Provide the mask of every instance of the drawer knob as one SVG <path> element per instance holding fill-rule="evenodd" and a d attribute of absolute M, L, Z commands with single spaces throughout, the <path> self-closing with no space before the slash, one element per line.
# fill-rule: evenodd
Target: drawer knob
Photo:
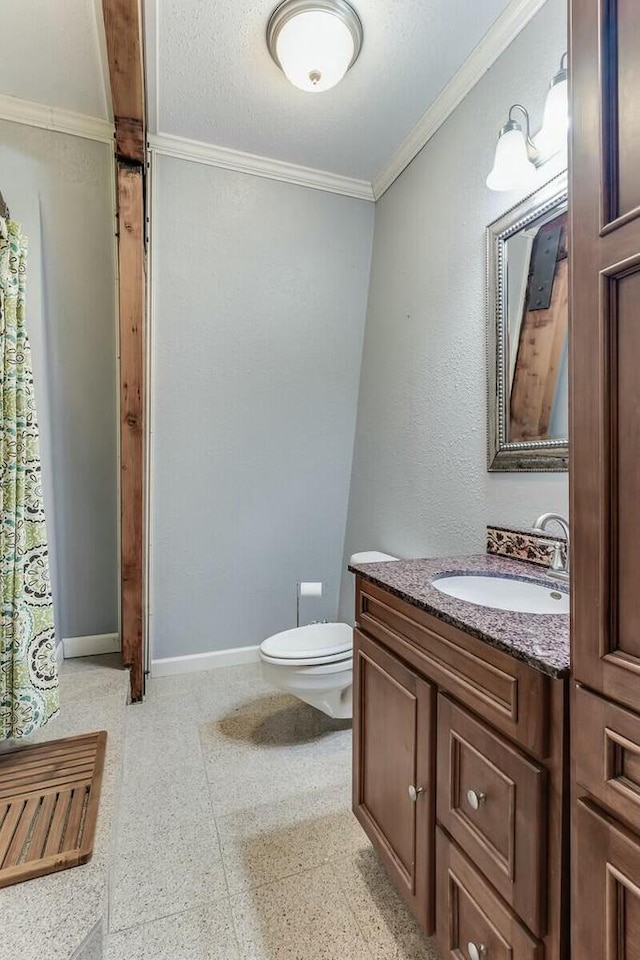
<path fill-rule="evenodd" d="M 476 812 L 486 800 L 486 794 L 480 791 L 469 789 L 466 794 L 468 805 Z M 475 960 L 475 957 L 471 959 Z"/>
<path fill-rule="evenodd" d="M 413 784 L 408 787 L 408 792 L 410 800 L 415 803 L 417 800 L 420 794 L 424 792 L 424 787 L 415 787 Z"/>
<path fill-rule="evenodd" d="M 470 941 L 467 946 L 467 951 L 469 956 L 469 960 L 485 960 L 488 954 L 485 946 L 481 944 L 477 945 Z"/>

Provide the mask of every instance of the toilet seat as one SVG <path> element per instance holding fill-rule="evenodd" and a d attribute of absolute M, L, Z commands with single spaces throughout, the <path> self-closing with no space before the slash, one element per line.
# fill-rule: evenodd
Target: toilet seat
<path fill-rule="evenodd" d="M 260 645 L 260 654 L 262 659 L 271 663 L 292 666 L 337 663 L 352 659 L 353 637 L 351 626 L 344 623 L 322 623 L 309 625 L 284 631 L 268 638 Z"/>

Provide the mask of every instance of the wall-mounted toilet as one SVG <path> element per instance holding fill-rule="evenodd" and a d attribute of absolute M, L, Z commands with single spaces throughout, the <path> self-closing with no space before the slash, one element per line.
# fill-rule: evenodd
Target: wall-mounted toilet
<path fill-rule="evenodd" d="M 353 632 L 351 627 L 344 623 L 316 623 L 280 632 L 268 638 L 261 644 L 259 652 L 263 677 L 277 689 L 295 696 L 331 717 L 338 719 L 347 719 L 352 717 L 353 648 Z M 351 563 L 361 563 L 394 561 L 399 558 L 373 551 L 355 554 L 351 558 Z"/>

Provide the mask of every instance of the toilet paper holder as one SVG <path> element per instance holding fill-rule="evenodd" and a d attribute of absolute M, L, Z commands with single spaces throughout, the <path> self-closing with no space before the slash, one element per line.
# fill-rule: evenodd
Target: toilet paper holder
<path fill-rule="evenodd" d="M 323 585 L 322 582 L 298 582 L 296 588 L 296 626 L 300 627 L 300 601 L 301 597 L 321 597 Z"/>

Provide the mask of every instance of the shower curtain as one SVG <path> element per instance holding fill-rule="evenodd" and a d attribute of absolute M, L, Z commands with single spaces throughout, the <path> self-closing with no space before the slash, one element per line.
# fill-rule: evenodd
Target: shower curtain
<path fill-rule="evenodd" d="M 38 433 L 30 349 L 25 327 L 25 299 L 27 242 L 17 222 L 0 217 L 0 631 L 0 741 L 19 738 L 32 733 L 58 713 L 58 687 L 53 610 L 43 503 Z"/>

